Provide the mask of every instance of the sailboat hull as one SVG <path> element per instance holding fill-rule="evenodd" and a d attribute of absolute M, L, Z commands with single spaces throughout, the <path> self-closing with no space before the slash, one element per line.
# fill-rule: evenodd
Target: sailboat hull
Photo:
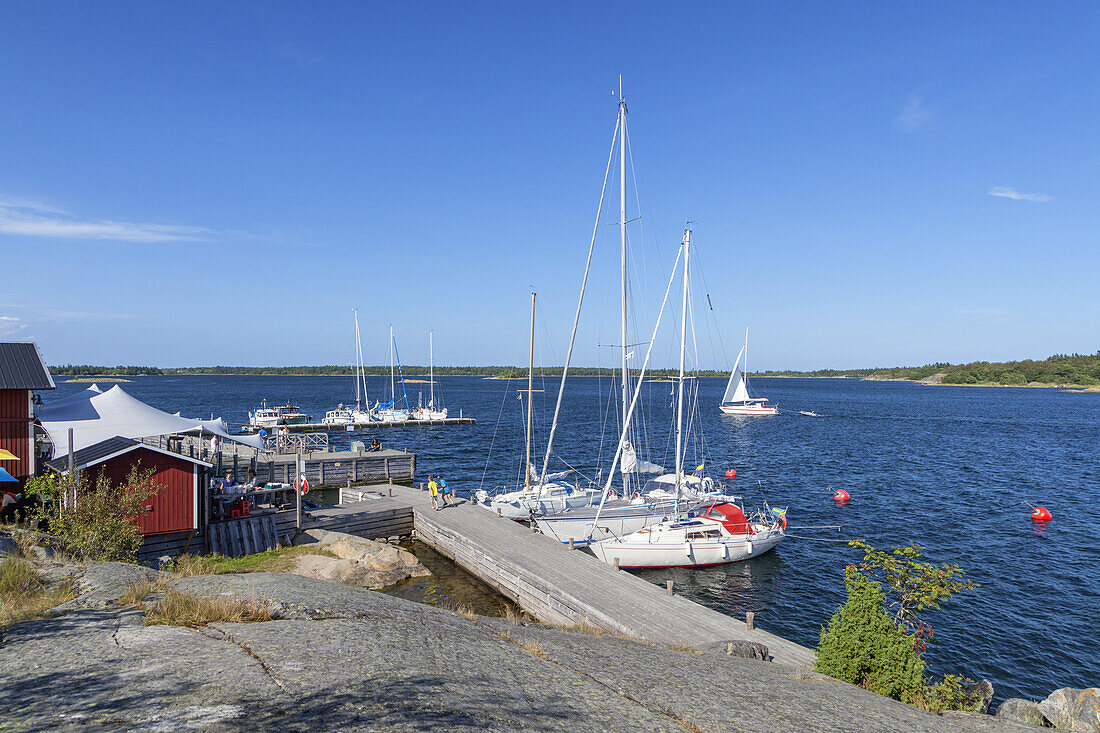
<path fill-rule="evenodd" d="M 616 560 L 620 569 L 636 569 L 682 567 L 704 567 L 721 565 L 758 557 L 772 550 L 784 536 L 780 531 L 765 536 L 755 535 L 738 538 L 670 542 L 623 540 L 594 543 L 589 547 L 598 558 L 609 564 L 615 564 Z M 658 539 L 659 535 L 653 534 L 654 540 Z"/>
<path fill-rule="evenodd" d="M 777 406 L 771 406 L 763 404 L 757 404 L 747 403 L 745 404 L 735 404 L 731 405 L 727 404 L 720 405 L 719 409 L 725 414 L 736 415 L 758 416 L 775 415 L 779 414 Z"/>

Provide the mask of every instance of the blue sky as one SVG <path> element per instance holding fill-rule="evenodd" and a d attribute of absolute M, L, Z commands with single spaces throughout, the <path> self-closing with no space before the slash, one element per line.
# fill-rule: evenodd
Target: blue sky
<path fill-rule="evenodd" d="M 639 335 L 647 335 L 686 220 L 693 221 L 698 271 L 715 309 L 701 364 L 723 366 L 751 324 L 753 368 L 847 367 L 1035 357 L 1097 350 L 1098 227 L 1100 6 L 1088 3 L 541 4 L 23 3 L 5 4 L 0 25 L 0 231 L 0 337 L 37 340 L 48 362 L 173 365 L 346 363 L 352 346 L 351 308 L 360 307 L 367 362 L 386 361 L 386 324 L 395 324 L 405 363 L 426 362 L 426 331 L 433 328 L 439 364 L 525 362 L 529 290 L 540 292 L 540 362 L 562 362 L 615 119 L 618 75 L 623 74 L 640 208 L 631 189 L 632 286 Z M 617 200 L 602 216 L 593 285 L 578 342 L 578 363 L 608 365 L 617 319 Z"/>

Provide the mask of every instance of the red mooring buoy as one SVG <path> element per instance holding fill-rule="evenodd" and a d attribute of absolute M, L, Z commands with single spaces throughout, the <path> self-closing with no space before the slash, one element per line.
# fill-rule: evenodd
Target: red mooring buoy
<path fill-rule="evenodd" d="M 1048 522 L 1053 519 L 1052 515 L 1044 506 L 1037 506 L 1032 509 L 1031 516 L 1031 520 L 1038 522 Z"/>
<path fill-rule="evenodd" d="M 833 497 L 835 501 L 843 503 L 849 501 L 851 497 L 847 491 L 843 489 L 839 489 L 834 492 Z"/>
<path fill-rule="evenodd" d="M 736 470 L 731 468 L 727 470 L 726 469 L 725 476 L 727 478 L 735 478 L 737 474 Z"/>

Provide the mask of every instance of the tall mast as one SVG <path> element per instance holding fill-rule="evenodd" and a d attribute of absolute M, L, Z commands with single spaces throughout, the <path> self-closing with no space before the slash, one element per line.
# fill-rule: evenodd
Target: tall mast
<path fill-rule="evenodd" d="M 434 409 L 434 365 L 433 342 L 433 334 L 431 330 L 429 332 L 429 350 L 430 372 L 430 390 L 429 409 Z"/>
<path fill-rule="evenodd" d="M 394 374 L 394 340 L 392 323 L 389 328 L 390 331 L 390 355 L 391 377 L 391 399 L 393 403 L 392 407 L 396 409 L 395 381 Z"/>
<path fill-rule="evenodd" d="M 524 469 L 525 482 L 524 483 L 525 489 L 529 489 L 530 483 L 531 438 L 532 405 L 533 383 L 533 359 L 536 293 L 531 292 L 531 318 L 529 364 L 527 399 L 526 436 L 526 457 Z"/>
<path fill-rule="evenodd" d="M 684 255 L 683 287 L 681 329 L 681 339 L 679 369 L 679 380 L 677 400 L 676 445 L 676 499 L 678 503 L 681 492 L 681 485 L 683 481 L 682 450 L 682 429 L 683 393 L 686 341 L 686 323 L 689 285 L 689 266 L 690 228 L 686 228 L 683 241 Z"/>
<path fill-rule="evenodd" d="M 747 364 L 748 358 L 748 341 L 749 327 L 746 325 L 745 347 L 744 345 L 745 353 L 745 363 L 744 374 L 743 378 L 747 387 L 748 374 L 749 372 Z"/>
<path fill-rule="evenodd" d="M 360 335 L 356 307 L 353 311 L 355 326 L 355 342 L 357 354 L 356 373 L 355 382 L 356 380 L 356 402 L 357 412 L 360 408 L 361 400 L 360 385 L 360 381 L 362 377 Z"/>
<path fill-rule="evenodd" d="M 621 360 L 622 425 L 626 425 L 629 406 L 629 377 L 627 360 L 628 350 L 627 319 L 627 276 L 625 171 L 626 105 L 622 93 L 620 76 L 619 114 L 620 146 L 620 217 L 621 259 Z M 624 496 L 629 494 L 629 474 L 623 472 Z"/>

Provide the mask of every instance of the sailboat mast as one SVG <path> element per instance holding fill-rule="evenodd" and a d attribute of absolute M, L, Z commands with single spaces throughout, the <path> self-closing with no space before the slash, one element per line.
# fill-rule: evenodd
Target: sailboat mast
<path fill-rule="evenodd" d="M 430 390 L 429 409 L 434 409 L 434 365 L 433 342 L 433 332 L 429 330 L 429 348 L 430 376 L 429 380 L 430 384 Z"/>
<path fill-rule="evenodd" d="M 676 444 L 676 463 L 675 467 L 676 483 L 676 497 L 677 503 L 680 497 L 683 478 L 682 443 L 683 388 L 684 380 L 686 342 L 686 323 L 689 285 L 689 268 L 690 228 L 685 229 L 683 245 L 684 253 L 683 287 L 682 306 L 680 358 L 679 363 L 679 379 L 677 401 Z"/>
<path fill-rule="evenodd" d="M 628 352 L 627 317 L 628 300 L 627 295 L 626 211 L 625 180 L 625 171 L 626 105 L 622 95 L 620 79 L 619 119 L 620 141 L 620 219 L 621 261 L 621 359 L 622 425 L 626 425 L 629 406 L 629 377 L 627 360 Z M 624 496 L 629 492 L 629 475 L 623 472 Z"/>
<path fill-rule="evenodd" d="M 531 436 L 532 408 L 533 380 L 533 360 L 536 293 L 531 292 L 531 318 L 530 335 L 529 366 L 527 400 L 526 433 L 526 457 L 524 469 L 525 483 L 525 489 L 530 488 Z"/>
<path fill-rule="evenodd" d="M 744 374 L 743 378 L 745 382 L 747 390 L 748 384 L 747 385 L 748 376 L 749 372 L 747 364 L 748 358 L 748 344 L 749 328 L 750 327 L 746 326 L 746 332 L 744 349 L 745 351 L 745 363 Z"/>
<path fill-rule="evenodd" d="M 392 399 L 394 409 L 396 409 L 396 403 L 394 365 L 394 340 L 392 323 L 389 328 L 390 332 L 390 355 L 391 377 L 391 401 Z"/>
<path fill-rule="evenodd" d="M 357 412 L 360 408 L 361 401 L 360 384 L 362 367 L 361 364 L 361 351 L 359 327 L 357 313 L 357 308 L 353 310 L 355 326 L 355 341 L 357 354 L 356 373 L 355 381 L 356 383 L 356 404 Z"/>

